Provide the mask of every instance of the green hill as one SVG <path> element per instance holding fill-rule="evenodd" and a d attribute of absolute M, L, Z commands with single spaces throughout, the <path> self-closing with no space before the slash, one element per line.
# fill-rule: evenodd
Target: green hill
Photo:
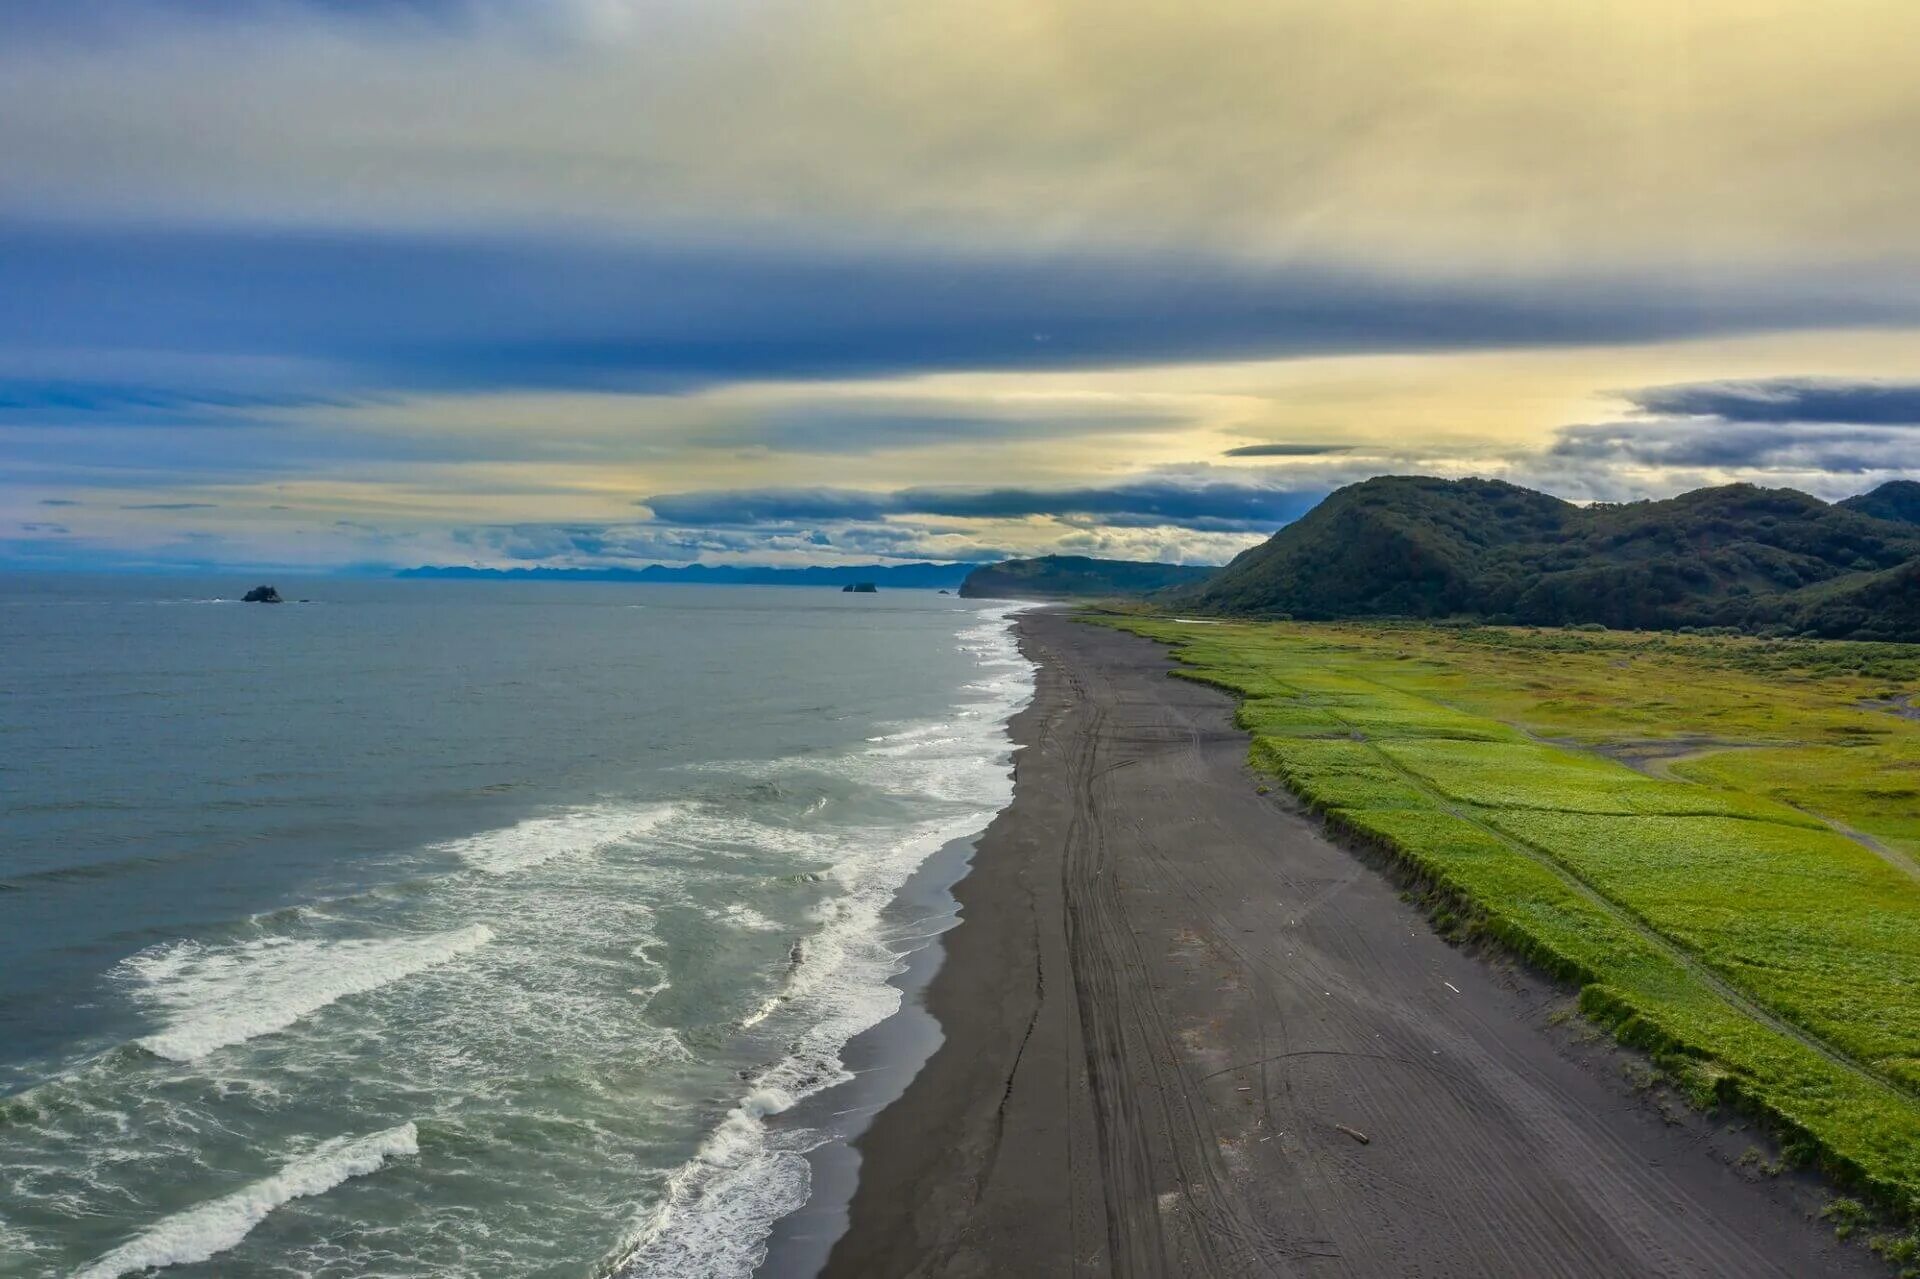
<path fill-rule="evenodd" d="M 1920 481 L 1889 481 L 1870 492 L 1842 500 L 1837 505 L 1861 514 L 1883 519 L 1920 525 Z"/>
<path fill-rule="evenodd" d="M 1143 595 L 1173 587 L 1196 584 L 1215 571 L 1209 567 L 1051 555 L 1034 558 L 1009 560 L 976 568 L 962 582 L 959 593 L 965 597 L 1033 599 Z"/>
<path fill-rule="evenodd" d="M 1835 506 L 1794 490 L 1739 484 L 1699 490 L 1666 500 L 1582 507 L 1498 480 L 1380 477 L 1336 491 L 1314 510 L 1178 598 L 1184 606 L 1229 613 L 1288 615 L 1303 619 L 1463 616 L 1541 625 L 1596 623 L 1618 628 L 1728 626 L 1874 638 L 1920 639 L 1914 592 L 1920 525 L 1877 514 L 1905 509 L 1920 487 L 1902 482 Z"/>
<path fill-rule="evenodd" d="M 1769 622 L 1826 638 L 1920 642 L 1920 558 L 1878 573 L 1848 575 L 1780 598 L 1778 614 L 1769 615 L 1769 601 L 1761 601 L 1748 624 L 1752 628 Z"/>

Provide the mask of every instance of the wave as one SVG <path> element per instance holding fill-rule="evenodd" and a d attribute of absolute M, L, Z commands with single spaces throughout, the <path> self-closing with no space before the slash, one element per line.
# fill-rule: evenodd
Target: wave
<path fill-rule="evenodd" d="M 980 664 L 1016 667 L 1006 676 L 971 687 L 992 697 L 979 717 L 916 725 L 868 739 L 867 747 L 847 760 L 890 787 L 959 800 L 965 812 L 908 826 L 891 841 L 857 841 L 828 873 L 845 890 L 819 906 L 820 927 L 796 947 L 783 987 L 739 1022 L 747 1032 L 778 1016 L 787 1052 L 757 1073 L 746 1096 L 722 1118 L 694 1155 L 669 1178 L 662 1196 L 605 1264 L 607 1272 L 635 1279 L 658 1279 L 694 1273 L 745 1278 L 765 1260 L 772 1223 L 806 1204 L 812 1173 L 805 1153 L 831 1139 L 828 1133 L 772 1126 L 766 1121 L 805 1098 L 853 1078 L 840 1056 L 848 1042 L 898 1011 L 902 994 L 890 979 L 904 969 L 904 954 L 891 943 L 884 913 L 916 868 L 943 845 L 980 832 L 1011 797 L 1011 750 L 1005 721 L 1033 695 L 1032 667 L 1020 657 L 1007 623 L 1017 607 L 993 610 L 989 620 L 962 633 L 978 643 Z"/>
<path fill-rule="evenodd" d="M 114 1279 L 149 1269 L 203 1261 L 237 1246 L 271 1211 L 294 1199 L 322 1194 L 347 1180 L 377 1171 L 389 1158 L 418 1154 L 417 1126 L 410 1122 L 363 1137 L 333 1139 L 285 1165 L 279 1173 L 251 1184 L 238 1191 L 166 1218 L 143 1234 L 108 1253 L 77 1273 L 74 1279 Z"/>
<path fill-rule="evenodd" d="M 169 1015 L 164 1029 L 135 1041 L 153 1054 L 178 1061 L 190 1061 L 227 1046 L 279 1031 L 343 997 L 372 991 L 486 944 L 494 935 L 484 924 L 412 938 L 323 941 L 272 938 L 215 948 L 185 941 L 130 957 L 119 966 L 123 975 L 136 983 L 137 997 Z"/>
<path fill-rule="evenodd" d="M 802 1151 L 768 1151 L 765 1117 L 788 1109 L 796 1099 L 774 1088 L 758 1089 L 726 1115 L 691 1160 L 669 1177 L 665 1199 L 625 1251 L 609 1266 L 612 1273 L 637 1276 L 747 1276 L 757 1269 L 766 1258 L 765 1238 L 771 1223 L 804 1206 L 810 1192 L 810 1168 Z"/>
<path fill-rule="evenodd" d="M 798 947 L 784 987 L 741 1021 L 741 1030 L 752 1030 L 772 1017 L 790 1015 L 794 1024 L 786 1054 L 758 1072 L 747 1095 L 722 1119 L 695 1154 L 669 1177 L 663 1196 L 609 1263 L 607 1272 L 633 1279 L 671 1279 L 688 1273 L 745 1279 L 765 1260 L 772 1224 L 807 1203 L 812 1172 L 805 1154 L 831 1138 L 807 1129 L 775 1130 L 765 1122 L 805 1098 L 852 1079 L 840 1055 L 849 1041 L 899 1011 L 902 995 L 890 979 L 904 968 L 904 955 L 890 944 L 883 914 L 915 868 L 945 843 L 979 832 L 991 815 L 985 814 L 917 826 L 909 837 L 834 869 L 849 893 L 823 903 L 824 926 Z"/>
<path fill-rule="evenodd" d="M 478 870 L 495 875 L 507 875 L 528 869 L 561 856 L 588 853 L 644 835 L 679 812 L 675 805 L 661 804 L 629 808 L 592 808 L 528 819 L 510 826 L 435 845 L 434 850 L 454 853 Z"/>

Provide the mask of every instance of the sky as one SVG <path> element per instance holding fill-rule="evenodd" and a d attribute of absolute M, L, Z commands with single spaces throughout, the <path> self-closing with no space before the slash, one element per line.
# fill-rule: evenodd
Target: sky
<path fill-rule="evenodd" d="M 1346 483 L 1383 473 L 1497 476 L 1579 500 L 1636 500 L 1739 479 L 1839 497 L 1920 472 L 1920 13 L 1908 0 L 1384 0 L 1195 4 L 1163 0 L 0 0 L 0 568 L 374 571 L 426 563 L 507 566 L 983 560 L 1046 552 L 1224 562 Z"/>

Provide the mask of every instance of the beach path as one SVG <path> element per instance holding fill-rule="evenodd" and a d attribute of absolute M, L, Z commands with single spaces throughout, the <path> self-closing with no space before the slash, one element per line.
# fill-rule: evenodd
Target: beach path
<path fill-rule="evenodd" d="M 947 1039 L 925 1069 L 858 1142 L 863 1162 L 848 1229 L 826 1271 L 846 1279 L 880 1276 L 1789 1276 L 1885 1273 L 1859 1249 L 1841 1248 L 1807 1210 L 1815 1194 L 1805 1178 L 1763 1176 L 1731 1166 L 1753 1136 L 1636 1094 L 1631 1057 L 1551 1023 L 1566 994 L 1509 964 L 1449 947 L 1379 870 L 1332 843 L 1279 796 L 1261 794 L 1227 695 L 1168 675 L 1170 661 L 1158 644 L 1042 610 L 1020 620 L 1025 651 L 1042 665 L 1035 702 L 1017 719 L 1016 799 L 981 840 L 971 874 L 956 889 L 965 915 L 926 998 Z"/>

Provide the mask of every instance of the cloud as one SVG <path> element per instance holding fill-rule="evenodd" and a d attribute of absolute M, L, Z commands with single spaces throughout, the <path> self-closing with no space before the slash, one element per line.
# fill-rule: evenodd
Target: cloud
<path fill-rule="evenodd" d="M 255 390 L 184 385 L 174 386 L 81 379 L 26 378 L 0 375 L 0 421 L 24 419 L 40 422 L 83 423 L 92 420 L 124 425 L 148 421 L 176 425 L 190 419 L 197 425 L 239 420 L 233 415 L 250 410 L 340 406 L 350 403 L 346 398 L 303 390 Z"/>
<path fill-rule="evenodd" d="M 826 487 L 686 492 L 647 499 L 649 519 L 637 521 L 526 523 L 463 527 L 453 535 L 461 558 L 484 563 L 532 563 L 582 566 L 648 562 L 845 563 L 878 559 L 983 562 L 1055 550 L 1194 563 L 1221 563 L 1312 506 L 1322 494 L 1281 490 L 1260 482 L 1222 480 L 1201 476 L 1148 477 L 1112 486 L 1067 489 L 922 487 L 873 491 Z"/>
<path fill-rule="evenodd" d="M 895 496 L 902 509 L 915 513 L 976 518 L 1013 518 L 1033 516 L 1090 517 L 1115 526 L 1172 526 L 1211 531 L 1270 531 L 1302 515 L 1324 496 L 1324 489 L 1301 490 L 1245 481 L 1175 478 L 1147 479 L 1106 486 L 1057 489 L 996 488 L 983 490 L 920 488 L 903 490 Z"/>
<path fill-rule="evenodd" d="M 1149 478 L 1110 486 L 1050 489 L 917 487 L 885 492 L 829 488 L 799 489 L 721 490 L 660 495 L 642 501 L 656 519 L 673 524 L 724 527 L 751 527 L 837 520 L 870 522 L 898 516 L 930 516 L 980 520 L 1003 520 L 1036 517 L 1085 518 L 1116 527 L 1175 527 L 1214 532 L 1267 532 L 1303 514 L 1324 495 L 1324 490 L 1301 491 L 1248 482 Z"/>
<path fill-rule="evenodd" d="M 710 226 L 785 228 L 798 238 L 1039 247 L 1064 243 L 1215 245 L 1270 258 L 1510 271 L 1549 262 L 1696 264 L 1911 257 L 1919 181 L 1909 160 L 1920 97 L 1903 59 L 1920 37 L 1913 6 L 1885 2 L 1840 15 L 1807 0 L 1775 4 L 1755 23 L 1750 0 L 1619 0 L 1606 4 L 1331 5 L 1315 0 L 1196 7 L 1171 0 L 976 0 L 648 3 L 637 0 L 210 0 L 13 0 L 0 91 L 11 201 L 55 214 L 94 210 L 137 219 L 236 210 L 266 223 L 608 225 L 627 235 Z M 79 28 L 94 38 L 26 39 Z"/>
<path fill-rule="evenodd" d="M 1256 537 L 1161 528 L 1129 530 L 1088 530 L 1065 535 L 1044 549 L 1050 553 L 1085 555 L 1100 558 L 1202 565 L 1221 565 L 1260 540 Z M 1029 549 L 1022 554 L 1031 555 L 1037 553 Z"/>
<path fill-rule="evenodd" d="M 16 410 L 67 397 L 76 410 L 320 404 L 379 391 L 531 387 L 676 391 L 738 380 L 851 377 L 957 369 L 1046 369 L 1293 355 L 1546 346 L 1920 319 L 1920 296 L 1884 280 L 1807 297 L 1796 283 L 1754 271 L 1711 290 L 1690 281 L 1573 275 L 1520 282 L 1491 276 L 1393 275 L 1303 263 L 1262 265 L 1190 249 L 1150 253 L 837 250 L 804 243 L 597 239 L 579 234 L 500 235 L 73 225 L 0 223 L 0 351 L 88 353 L 96 369 L 160 349 L 210 366 L 244 356 L 281 380 L 224 391 L 199 381 L 125 387 L 48 385 L 11 396 Z M 789 430 L 819 436 L 819 422 L 796 418 Z"/>
<path fill-rule="evenodd" d="M 82 6 L 59 0 L 8 0 L 9 34 L 16 38 L 91 45 L 111 50 L 136 37 L 154 38 L 194 31 L 321 31 L 367 39 L 472 36 L 486 23 L 512 24 L 527 33 L 587 33 L 617 29 L 640 9 L 635 0 L 541 0 L 534 5 L 515 0 L 91 0 Z"/>
<path fill-rule="evenodd" d="M 48 507 L 73 507 L 83 505 L 79 502 L 71 499 L 41 499 L 37 505 Z"/>
<path fill-rule="evenodd" d="M 996 404 L 975 402 L 962 408 L 904 398 L 896 400 L 843 397 L 774 408 L 733 421 L 690 432 L 688 442 L 704 447 L 757 448 L 780 452 L 826 454 L 862 454 L 877 449 L 916 448 L 958 443 L 1048 439 L 1096 434 L 1166 430 L 1185 421 L 1177 411 L 1097 404 L 1077 405 L 1054 402 Z"/>
<path fill-rule="evenodd" d="M 1910 470 L 1920 463 L 1920 382 L 1804 377 L 1776 377 L 1689 382 L 1639 388 L 1619 394 L 1644 417 L 1620 422 L 1570 425 L 1559 429 L 1544 452 L 1547 459 L 1656 468 L 1679 473 L 1689 468 L 1724 473 L 1845 476 Z"/>
<path fill-rule="evenodd" d="M 650 524 L 593 524 L 480 526 L 457 530 L 452 541 L 460 549 L 433 562 L 469 561 L 490 564 L 535 564 L 582 567 L 691 562 L 761 564 L 854 563 L 882 560 L 980 563 L 1057 551 L 1129 559 L 1154 559 L 1185 563 L 1222 563 L 1259 539 L 1245 534 L 1211 533 L 1180 528 L 1027 530 L 1027 536 L 997 541 L 993 529 L 947 530 L 907 523 L 848 523 L 809 528 L 764 526 L 740 530 L 686 529 Z"/>
<path fill-rule="evenodd" d="M 1702 416 L 1743 423 L 1827 423 L 1884 426 L 1920 426 L 1920 382 L 1870 381 L 1789 377 L 1769 379 L 1691 383 L 1641 389 L 1625 393 L 1625 398 L 1646 413 L 1663 416 Z"/>
<path fill-rule="evenodd" d="M 1912 470 L 1920 463 L 1920 442 L 1910 430 L 1791 423 L 1761 427 L 1715 421 L 1685 420 L 1588 424 L 1563 427 L 1545 452 L 1548 458 L 1596 463 L 1622 463 L 1661 468 L 1702 468 L 1725 471 L 1858 474 Z"/>
<path fill-rule="evenodd" d="M 201 502 L 163 502 L 159 503 L 124 504 L 118 509 L 138 511 L 174 511 L 216 509 L 216 504 Z"/>
<path fill-rule="evenodd" d="M 486 556 L 524 562 L 573 564 L 631 561 L 685 563 L 714 552 L 736 552 L 743 549 L 740 539 L 706 535 L 696 531 L 655 529 L 640 525 L 598 524 L 545 525 L 518 524 L 502 526 L 482 526 L 458 531 L 456 539 Z"/>
<path fill-rule="evenodd" d="M 579 566 L 622 564 L 714 562 L 755 563 L 805 563 L 889 560 L 988 561 L 1007 558 L 1016 552 L 977 537 L 950 535 L 919 527 L 873 524 L 830 524 L 825 527 L 740 530 L 679 528 L 648 523 L 526 524 L 457 529 L 453 539 L 472 558 L 484 561 Z"/>
<path fill-rule="evenodd" d="M 726 490 L 659 495 L 642 500 L 655 519 L 668 523 L 738 527 L 840 520 L 875 521 L 900 510 L 892 495 L 834 488 L 792 489 Z"/>
<path fill-rule="evenodd" d="M 1351 452 L 1355 446 L 1299 443 L 1268 443 L 1236 447 L 1224 451 L 1223 457 L 1313 457 Z"/>

